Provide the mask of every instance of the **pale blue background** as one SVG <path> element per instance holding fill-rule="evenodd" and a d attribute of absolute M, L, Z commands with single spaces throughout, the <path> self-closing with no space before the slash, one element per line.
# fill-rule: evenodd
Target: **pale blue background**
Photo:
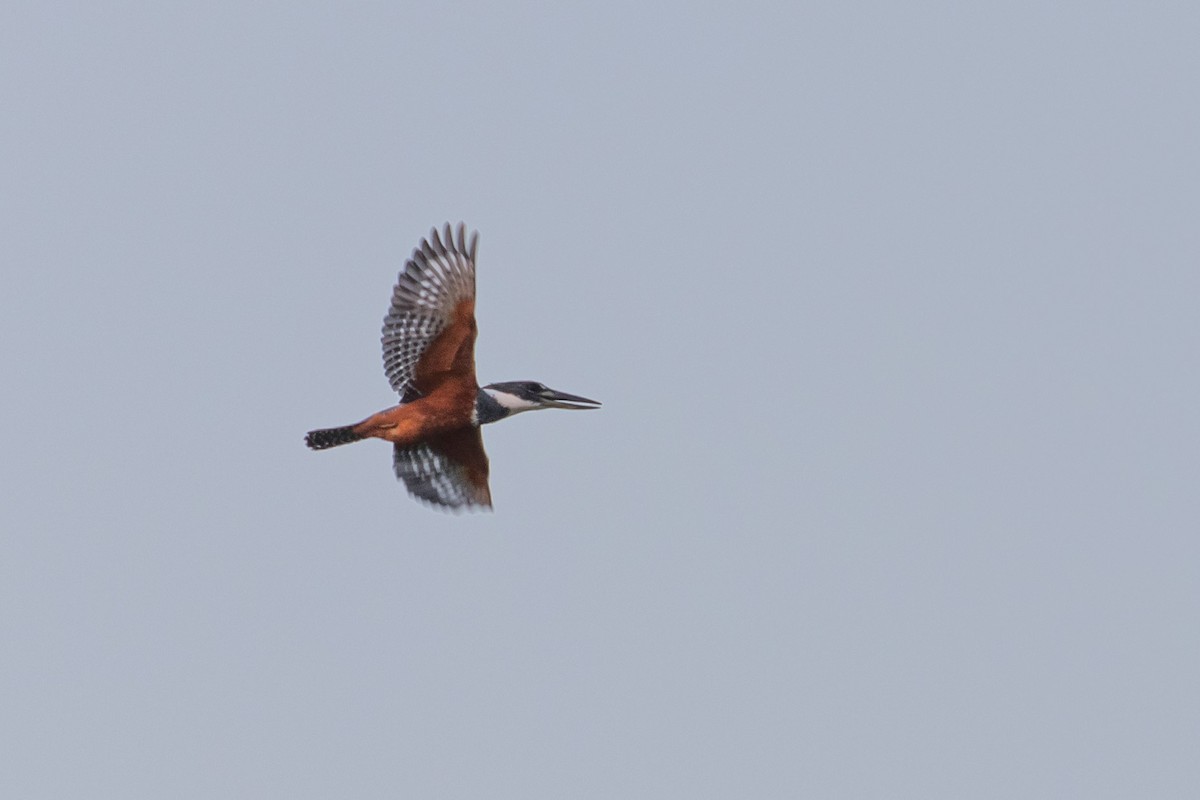
<path fill-rule="evenodd" d="M 0 581 L 0 796 L 15 798 L 1028 798 L 1192 798 L 1200 795 L 1200 378 L 1200 46 L 1200 10 L 1188 2 L 826 3 L 15 3 L 0 7 L 0 327 L 3 419 Z M 378 358 L 378 330 L 397 269 L 430 225 L 461 218 L 480 230 L 478 365 L 482 380 L 534 379 L 605 402 L 602 412 L 531 414 L 487 429 L 495 514 L 444 516 L 410 501 L 392 477 L 388 447 L 375 441 L 315 455 L 301 445 L 305 430 L 354 421 L 393 402 Z"/>

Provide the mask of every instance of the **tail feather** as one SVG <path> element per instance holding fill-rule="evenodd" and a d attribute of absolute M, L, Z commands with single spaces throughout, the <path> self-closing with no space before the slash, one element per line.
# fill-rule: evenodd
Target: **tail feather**
<path fill-rule="evenodd" d="M 305 440 L 308 447 L 315 450 L 321 450 L 354 442 L 366 438 L 354 432 L 355 426 L 346 426 L 344 427 L 315 430 L 308 433 Z"/>

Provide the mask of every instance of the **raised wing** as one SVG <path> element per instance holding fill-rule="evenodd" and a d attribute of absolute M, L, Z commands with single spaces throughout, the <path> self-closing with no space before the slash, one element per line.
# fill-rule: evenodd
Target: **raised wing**
<path fill-rule="evenodd" d="M 390 384 L 406 402 L 428 393 L 445 377 L 469 378 L 474 383 L 474 342 L 476 330 L 474 316 L 475 268 L 478 234 L 473 232 L 468 241 L 465 226 L 460 222 L 455 236 L 447 222 L 440 237 L 436 227 L 413 253 L 402 271 L 394 288 L 390 307 L 383 324 L 382 337 L 384 368 Z"/>
<path fill-rule="evenodd" d="M 479 427 L 470 427 L 433 437 L 419 444 L 406 447 L 395 445 L 393 460 L 395 472 L 412 496 L 435 506 L 448 510 L 471 510 L 488 509 L 492 507 L 488 481 L 489 467 Z"/>

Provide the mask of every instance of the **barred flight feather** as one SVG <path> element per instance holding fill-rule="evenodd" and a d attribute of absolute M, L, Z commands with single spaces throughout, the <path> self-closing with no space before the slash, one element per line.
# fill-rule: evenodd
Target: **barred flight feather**
<path fill-rule="evenodd" d="M 452 322 L 455 309 L 463 300 L 473 300 L 475 295 L 475 261 L 479 235 L 473 231 L 468 240 L 464 223 L 460 223 L 454 232 L 448 222 L 440 235 L 436 228 L 416 248 L 400 274 L 394 288 L 390 308 L 384 320 L 381 339 L 385 372 L 392 387 L 406 402 L 418 394 L 413 382 L 418 362 L 428 347 Z"/>

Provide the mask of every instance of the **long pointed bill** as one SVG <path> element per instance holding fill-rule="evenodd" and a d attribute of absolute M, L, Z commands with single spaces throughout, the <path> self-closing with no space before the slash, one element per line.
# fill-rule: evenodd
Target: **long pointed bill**
<path fill-rule="evenodd" d="M 555 408 L 580 410 L 598 408 L 602 403 L 590 399 L 552 390 L 541 395 L 544 406 Z"/>

